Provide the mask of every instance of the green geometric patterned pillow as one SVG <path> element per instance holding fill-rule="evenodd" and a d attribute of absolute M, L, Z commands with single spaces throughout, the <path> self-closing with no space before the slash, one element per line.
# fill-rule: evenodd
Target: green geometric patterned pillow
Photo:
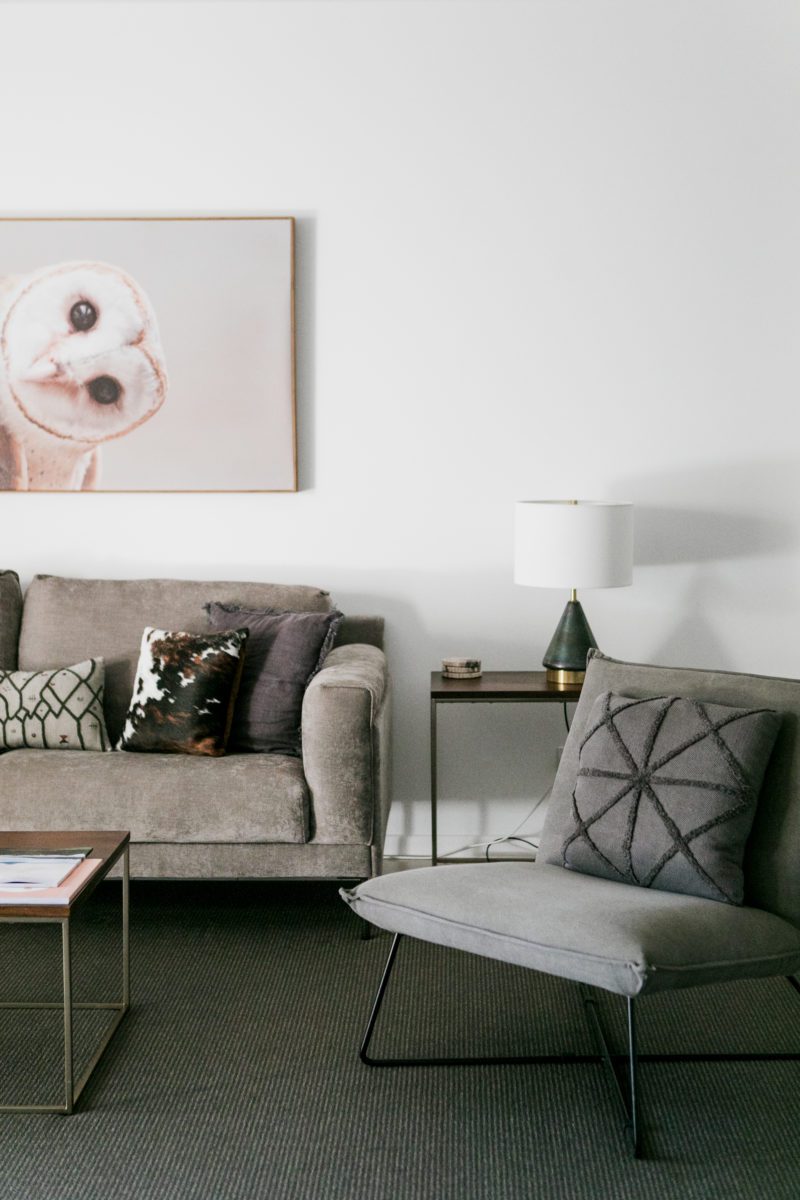
<path fill-rule="evenodd" d="M 104 660 L 99 658 L 87 660 L 73 666 L 31 672 L 23 671 L 0 671 L 0 750 L 28 748 L 40 749 L 105 751 L 110 747 L 103 714 Z"/>
<path fill-rule="evenodd" d="M 576 871 L 631 884 L 738 904 L 743 901 L 743 858 L 767 764 L 782 720 L 777 712 L 766 709 L 742 709 L 675 697 L 632 699 L 606 692 L 596 698 L 580 748 L 579 768 L 572 800 L 573 826 L 562 847 L 562 865 Z"/>

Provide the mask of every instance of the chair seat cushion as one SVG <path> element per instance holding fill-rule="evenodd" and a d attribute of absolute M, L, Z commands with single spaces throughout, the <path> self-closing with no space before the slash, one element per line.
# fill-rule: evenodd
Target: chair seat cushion
<path fill-rule="evenodd" d="M 302 843 L 308 839 L 309 798 L 301 761 L 290 756 L 235 754 L 219 758 L 167 753 L 146 754 L 87 752 L 74 755 L 26 749 L 0 754 L 0 811 L 3 828 L 20 830 L 85 829 L 129 829 L 132 842 L 179 843 Z"/>
<path fill-rule="evenodd" d="M 792 973 L 800 967 L 800 930 L 786 920 L 760 909 L 728 906 L 706 898 L 635 888 L 620 882 L 579 874 L 551 864 L 514 862 L 422 868 L 381 876 L 341 894 L 359 915 L 380 928 L 589 984 L 626 996 L 742 978 Z"/>

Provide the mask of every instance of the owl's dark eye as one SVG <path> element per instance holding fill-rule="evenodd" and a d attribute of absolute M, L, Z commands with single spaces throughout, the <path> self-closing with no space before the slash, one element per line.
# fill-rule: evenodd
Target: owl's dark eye
<path fill-rule="evenodd" d="M 119 399 L 121 392 L 121 387 L 117 380 L 107 375 L 102 375 L 88 382 L 87 387 L 92 399 L 99 404 L 108 405 L 115 403 Z"/>
<path fill-rule="evenodd" d="M 80 332 L 89 330 L 95 325 L 98 318 L 98 313 L 94 306 L 88 301 L 84 300 L 80 300 L 74 304 L 70 310 L 70 320 L 75 330 Z"/>

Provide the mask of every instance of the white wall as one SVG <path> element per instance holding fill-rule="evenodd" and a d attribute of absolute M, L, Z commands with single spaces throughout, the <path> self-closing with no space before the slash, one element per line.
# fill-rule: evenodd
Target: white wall
<path fill-rule="evenodd" d="M 427 677 L 444 653 L 479 654 L 488 668 L 536 668 L 566 596 L 514 587 L 511 576 L 511 511 L 516 498 L 575 496 L 633 500 L 638 512 L 638 564 L 634 588 L 583 596 L 600 645 L 615 656 L 799 675 L 800 307 L 800 8 L 791 0 L 553 0 L 549 2 L 39 3 L 0 3 L 2 210 L 6 213 L 295 213 L 299 221 L 299 401 L 301 492 L 296 495 L 0 495 L 0 558 L 28 579 L 37 571 L 114 576 L 164 574 L 293 580 L 329 585 L 344 610 L 384 612 L 396 689 L 396 765 L 390 847 L 424 851 L 427 826 Z M 556 708 L 448 708 L 442 720 L 443 827 L 450 841 L 515 825 L 546 781 L 562 733 Z"/>

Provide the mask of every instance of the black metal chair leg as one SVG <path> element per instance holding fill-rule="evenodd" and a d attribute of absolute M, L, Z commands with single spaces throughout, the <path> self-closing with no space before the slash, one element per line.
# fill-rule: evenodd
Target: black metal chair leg
<path fill-rule="evenodd" d="M 362 1062 L 373 1067 L 479 1066 L 496 1065 L 524 1065 L 533 1064 L 546 1065 L 583 1064 L 599 1062 L 598 1054 L 565 1053 L 510 1056 L 433 1057 L 411 1058 L 372 1058 L 367 1054 L 402 934 L 395 934 L 362 1041 L 359 1056 Z"/>
<path fill-rule="evenodd" d="M 579 987 L 584 1004 L 588 1024 L 598 1048 L 600 1059 L 608 1069 L 624 1116 L 624 1127 L 631 1144 L 633 1156 L 638 1159 L 640 1150 L 640 1125 L 638 1115 L 637 1070 L 638 1063 L 634 1001 L 632 997 L 627 997 L 628 1056 L 613 1054 L 610 1048 L 598 1012 L 597 1003 L 593 993 L 586 984 Z M 627 1079 L 625 1077 L 625 1060 L 627 1056 Z"/>
<path fill-rule="evenodd" d="M 604 1063 L 609 1069 L 625 1119 L 625 1128 L 634 1158 L 640 1158 L 642 1140 L 639 1113 L 638 1066 L 640 1062 L 799 1061 L 800 1053 L 705 1053 L 670 1054 L 647 1053 L 639 1055 L 637 1047 L 635 1006 L 633 997 L 627 997 L 628 1055 L 615 1053 L 610 1050 L 598 1013 L 597 1002 L 588 986 L 579 984 L 587 1019 L 598 1046 L 598 1054 L 549 1054 L 522 1056 L 451 1058 L 370 1058 L 368 1051 L 402 935 L 395 933 L 359 1050 L 359 1057 L 365 1065 L 380 1067 L 502 1065 L 538 1064 L 542 1065 Z M 794 976 L 787 976 L 788 983 L 800 994 L 800 982 Z"/>
<path fill-rule="evenodd" d="M 640 1149 L 639 1124 L 638 1118 L 637 1063 L 636 1029 L 634 999 L 628 996 L 627 1001 L 628 1031 L 628 1059 L 629 1081 L 629 1115 L 627 1127 L 632 1145 L 633 1158 L 638 1158 Z"/>
<path fill-rule="evenodd" d="M 360 1060 L 367 1065 L 376 1065 L 374 1061 L 368 1057 L 368 1049 L 395 959 L 402 935 L 396 932 L 393 939 L 389 954 L 374 1001 L 368 1022 L 359 1051 Z"/>

